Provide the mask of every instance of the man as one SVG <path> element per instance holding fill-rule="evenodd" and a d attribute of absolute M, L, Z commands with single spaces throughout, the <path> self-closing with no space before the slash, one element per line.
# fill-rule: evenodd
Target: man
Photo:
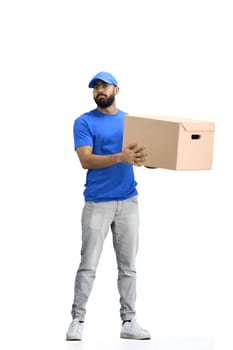
<path fill-rule="evenodd" d="M 93 95 L 97 108 L 80 116 L 74 123 L 74 140 L 75 148 L 82 166 L 87 172 L 84 194 L 85 200 L 82 216 L 82 237 L 81 260 L 75 281 L 75 291 L 71 314 L 73 319 L 66 334 L 66 340 L 81 340 L 86 312 L 86 305 L 93 286 L 97 267 L 105 238 L 110 228 L 112 232 L 114 249 L 116 254 L 118 269 L 118 288 L 120 296 L 120 314 L 122 322 L 120 338 L 137 339 L 150 339 L 150 334 L 139 326 L 135 319 L 136 279 L 135 262 L 138 246 L 138 230 L 139 222 L 136 183 L 134 177 L 133 165 L 142 166 L 146 156 L 144 149 L 136 144 L 129 145 L 122 150 L 123 129 L 125 112 L 117 109 L 115 98 L 119 91 L 118 83 L 110 73 L 100 72 L 93 77 L 88 86 L 93 89 Z"/>

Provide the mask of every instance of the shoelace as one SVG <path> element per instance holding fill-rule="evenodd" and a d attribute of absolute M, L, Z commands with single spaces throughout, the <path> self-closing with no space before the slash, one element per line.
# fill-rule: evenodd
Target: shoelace
<path fill-rule="evenodd" d="M 81 324 L 78 320 L 73 320 L 71 324 L 71 329 L 73 330 L 78 328 Z"/>
<path fill-rule="evenodd" d="M 132 329 L 133 327 L 136 331 L 140 331 L 140 332 L 144 331 L 137 323 L 136 321 L 132 321 L 130 322 Z"/>
<path fill-rule="evenodd" d="M 135 320 L 133 323 L 132 321 L 132 325 L 136 330 L 140 330 L 141 328 L 137 323 Z"/>

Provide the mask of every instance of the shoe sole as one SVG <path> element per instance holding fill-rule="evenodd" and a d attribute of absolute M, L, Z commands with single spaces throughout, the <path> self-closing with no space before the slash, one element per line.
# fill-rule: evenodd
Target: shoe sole
<path fill-rule="evenodd" d="M 120 334 L 120 338 L 125 339 L 140 340 L 149 340 L 152 339 L 148 336 L 149 337 L 138 337 L 127 334 Z"/>
<path fill-rule="evenodd" d="M 71 337 L 67 336 L 66 339 L 66 341 L 81 341 L 82 340 L 81 337 L 76 337 L 78 336 L 74 337 L 76 336 Z"/>

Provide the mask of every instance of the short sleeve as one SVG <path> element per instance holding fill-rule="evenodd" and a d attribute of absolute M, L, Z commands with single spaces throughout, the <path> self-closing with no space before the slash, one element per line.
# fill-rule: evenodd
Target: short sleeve
<path fill-rule="evenodd" d="M 91 131 L 88 124 L 86 120 L 82 118 L 77 118 L 74 123 L 73 130 L 74 142 L 74 146 L 76 150 L 77 147 L 86 146 L 93 146 L 93 139 Z"/>

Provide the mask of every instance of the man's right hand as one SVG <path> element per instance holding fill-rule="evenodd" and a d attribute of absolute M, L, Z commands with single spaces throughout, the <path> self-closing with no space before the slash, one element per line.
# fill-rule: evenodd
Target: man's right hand
<path fill-rule="evenodd" d="M 130 144 L 124 148 L 121 154 L 121 162 L 138 166 L 142 166 L 144 163 L 146 159 L 147 154 L 145 152 L 145 148 L 143 147 L 141 147 L 136 144 Z"/>

